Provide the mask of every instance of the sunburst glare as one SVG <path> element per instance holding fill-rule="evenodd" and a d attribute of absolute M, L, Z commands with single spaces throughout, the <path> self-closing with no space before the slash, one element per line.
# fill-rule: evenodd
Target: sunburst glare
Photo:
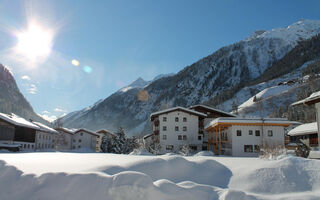
<path fill-rule="evenodd" d="M 28 25 L 27 29 L 17 33 L 16 34 L 17 39 L 16 52 L 24 56 L 32 61 L 34 61 L 37 59 L 44 59 L 50 54 L 53 40 L 53 34 L 50 30 L 43 27 L 37 23 L 36 22 L 32 22 Z"/>

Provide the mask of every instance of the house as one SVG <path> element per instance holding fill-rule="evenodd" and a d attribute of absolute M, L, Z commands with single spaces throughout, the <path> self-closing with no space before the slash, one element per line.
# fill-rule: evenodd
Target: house
<path fill-rule="evenodd" d="M 100 138 L 99 134 L 93 132 L 85 129 L 68 129 L 64 127 L 58 127 L 60 128 L 56 128 L 56 129 L 59 133 L 56 139 L 57 143 L 57 150 L 67 151 L 70 150 L 74 150 L 85 149 L 89 150 L 96 151 L 96 147 L 98 143 Z"/>
<path fill-rule="evenodd" d="M 209 106 L 203 105 L 194 105 L 190 107 L 189 108 L 189 109 L 206 114 L 207 115 L 204 119 L 204 127 L 206 126 L 213 120 L 220 117 L 236 117 L 236 115 L 220 110 L 213 108 Z M 207 150 L 206 149 L 208 142 L 208 133 L 205 129 L 204 131 L 204 135 L 203 142 L 204 146 L 203 150 Z"/>
<path fill-rule="evenodd" d="M 39 122 L 32 121 L 32 123 L 38 126 L 39 128 L 40 129 L 36 130 L 35 144 L 35 149 L 37 150 L 50 149 L 54 149 L 55 147 L 55 138 L 58 134 L 58 131 L 54 130 L 54 129 L 47 126 Z"/>
<path fill-rule="evenodd" d="M 99 135 L 97 146 L 96 144 L 96 150 L 97 152 L 101 152 L 102 151 L 101 149 L 101 145 L 103 137 L 107 137 L 108 140 L 111 140 L 115 138 L 116 137 L 115 134 L 107 130 L 102 129 L 98 131 L 95 132 Z"/>
<path fill-rule="evenodd" d="M 175 152 L 180 151 L 182 147 L 186 145 L 194 151 L 198 151 L 202 150 L 203 146 L 203 137 L 204 119 L 208 116 L 205 114 L 191 109 L 180 107 L 175 107 L 167 109 L 161 111 L 155 112 L 150 115 L 154 137 L 154 143 L 159 144 L 160 148 L 160 153 Z"/>
<path fill-rule="evenodd" d="M 75 130 L 71 129 L 68 129 L 64 127 L 59 127 L 54 129 L 59 132 L 55 139 L 56 147 L 55 145 L 56 150 L 63 151 L 71 150 L 72 146 L 72 136 Z"/>
<path fill-rule="evenodd" d="M 8 114 L 0 113 L 0 143 L 5 144 L 18 145 L 20 146 L 20 150 L 29 151 L 33 151 L 35 150 L 36 132 L 39 128 L 38 126 L 12 113 L 13 114 Z"/>
<path fill-rule="evenodd" d="M 285 127 L 289 127 L 290 123 L 287 119 L 277 118 L 270 118 L 264 119 L 229 117 L 222 117 L 214 120 L 208 124 L 205 128 L 209 133 L 208 140 L 208 149 L 219 155 L 242 156 L 258 156 L 261 147 L 264 146 L 274 147 L 279 145 L 284 146 Z"/>
<path fill-rule="evenodd" d="M 308 105 L 308 106 L 315 105 L 316 111 L 317 131 L 318 135 L 317 138 L 319 138 L 320 130 L 320 91 L 319 91 L 312 94 L 307 98 L 297 102 L 293 103 L 292 106 L 303 104 Z M 318 140 L 318 147 L 320 147 L 320 144 Z"/>
<path fill-rule="evenodd" d="M 72 136 L 72 150 L 79 149 L 86 149 L 94 151 L 96 151 L 96 147 L 99 142 L 99 138 L 100 138 L 99 134 L 93 132 L 85 129 L 79 129 L 75 131 L 74 132 Z"/>
<path fill-rule="evenodd" d="M 288 134 L 290 137 L 290 141 L 293 142 L 298 142 L 299 140 L 303 140 L 312 147 L 317 147 L 318 145 L 318 133 L 317 122 L 315 122 L 311 123 L 303 124 L 289 131 Z"/>

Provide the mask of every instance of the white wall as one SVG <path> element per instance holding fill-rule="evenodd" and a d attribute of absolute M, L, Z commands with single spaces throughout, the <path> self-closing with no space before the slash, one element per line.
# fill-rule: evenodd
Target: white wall
<path fill-rule="evenodd" d="M 198 131 L 199 133 L 198 124 L 198 116 L 192 115 L 191 114 L 179 111 L 176 111 L 168 113 L 160 115 L 159 116 L 159 133 L 161 149 L 161 153 L 165 153 L 175 151 L 180 151 L 180 146 L 185 145 L 197 145 L 197 151 L 201 150 L 202 144 L 202 137 L 200 141 L 199 139 L 198 141 Z M 175 149 L 171 150 L 166 150 L 166 145 L 173 145 Z M 187 117 L 187 122 L 183 122 L 183 117 Z M 175 126 L 179 126 L 179 131 L 175 131 Z M 178 140 L 178 135 L 182 135 L 182 140 Z M 167 117 L 167 122 L 163 121 L 163 117 Z M 163 126 L 167 127 L 167 131 L 163 131 Z M 187 140 L 183 140 L 183 135 L 187 136 Z M 166 140 L 163 139 L 163 135 L 164 135 L 168 136 Z M 187 131 L 183 131 L 183 127 L 187 127 Z M 175 119 L 177 117 L 179 118 L 179 122 L 176 122 Z"/>
<path fill-rule="evenodd" d="M 320 103 L 316 103 L 315 105 L 316 109 L 317 122 L 318 130 L 318 140 L 320 140 Z M 318 141 L 318 144 L 320 148 L 320 141 Z"/>
<path fill-rule="evenodd" d="M 36 131 L 36 140 L 35 144 L 36 144 L 35 148 L 38 149 L 53 149 L 54 147 L 54 145 L 53 140 L 55 139 L 53 134 L 51 133 L 49 133 L 41 131 Z"/>
<path fill-rule="evenodd" d="M 59 133 L 59 134 L 55 136 L 55 142 L 54 142 L 56 146 L 55 148 L 58 150 L 71 150 L 72 146 L 71 147 L 72 143 L 72 135 L 68 133 L 66 133 L 62 131 L 60 132 Z"/>
<path fill-rule="evenodd" d="M 264 126 L 262 134 L 262 127 L 260 126 L 231 126 L 233 127 L 228 128 L 232 130 L 232 156 L 259 156 L 257 155 L 259 154 L 254 152 L 254 145 L 258 145 L 260 146 L 262 145 L 262 141 L 263 139 L 265 143 L 271 144 L 269 145 L 278 144 L 284 145 L 284 127 L 280 126 Z M 253 145 L 253 152 L 251 153 L 248 152 L 244 152 L 244 145 Z M 272 130 L 273 132 L 273 136 L 271 137 L 268 136 L 268 130 Z M 256 136 L 255 133 L 256 130 L 260 130 L 260 136 Z M 237 136 L 237 130 L 241 130 L 241 136 Z M 249 135 L 249 130 L 253 131 L 253 135 Z"/>
<path fill-rule="evenodd" d="M 84 131 L 80 131 L 78 132 L 72 136 L 72 149 L 76 149 L 85 148 L 91 149 L 95 151 L 96 151 L 97 137 Z"/>

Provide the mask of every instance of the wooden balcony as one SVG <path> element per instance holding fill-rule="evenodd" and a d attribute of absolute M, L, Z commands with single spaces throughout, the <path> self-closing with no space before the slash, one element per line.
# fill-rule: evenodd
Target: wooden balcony
<path fill-rule="evenodd" d="M 159 135 L 159 130 L 155 130 L 153 131 L 155 135 Z"/>
<path fill-rule="evenodd" d="M 318 146 L 318 138 L 310 138 L 309 141 L 310 146 Z"/>
<path fill-rule="evenodd" d="M 155 126 L 159 126 L 160 122 L 159 119 L 155 119 L 157 120 L 154 120 L 154 124 Z"/>

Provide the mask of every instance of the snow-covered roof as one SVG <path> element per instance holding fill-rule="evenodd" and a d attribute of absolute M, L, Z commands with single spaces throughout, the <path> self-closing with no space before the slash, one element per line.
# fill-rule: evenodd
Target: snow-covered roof
<path fill-rule="evenodd" d="M 202 107 L 208 110 L 210 110 L 214 112 L 223 113 L 223 114 L 231 116 L 236 117 L 236 115 L 230 113 L 217 109 L 204 105 L 200 104 L 196 105 L 194 105 L 189 107 L 189 109 L 192 109 L 196 107 Z"/>
<path fill-rule="evenodd" d="M 59 132 L 57 131 L 56 130 L 45 125 L 39 122 L 32 121 L 33 124 L 35 124 L 40 127 L 40 130 L 45 132 L 57 134 Z"/>
<path fill-rule="evenodd" d="M 85 132 L 95 136 L 101 136 L 97 133 L 92 132 L 94 131 L 90 131 L 86 129 L 80 128 L 82 129 L 79 129 L 75 131 L 74 130 L 74 134 L 76 134 L 80 132 Z"/>
<path fill-rule="evenodd" d="M 17 115 L 13 113 L 10 114 L 10 115 L 2 113 L 0 113 L 0 119 L 1 119 L 7 122 L 16 126 L 19 126 L 29 128 L 40 130 L 40 127 L 32 123 L 21 117 L 20 117 Z"/>
<path fill-rule="evenodd" d="M 318 129 L 317 124 L 317 122 L 312 122 L 314 123 L 309 123 L 303 124 L 289 131 L 288 134 L 290 136 L 292 136 L 305 135 L 317 133 Z"/>
<path fill-rule="evenodd" d="M 150 117 L 155 116 L 166 113 L 173 112 L 177 110 L 185 112 L 196 115 L 206 117 L 207 115 L 203 113 L 199 112 L 186 108 L 178 106 L 179 107 L 175 107 L 167 109 L 152 113 L 150 116 Z"/>
<path fill-rule="evenodd" d="M 320 91 L 313 93 L 308 97 L 307 98 L 296 102 L 292 104 L 291 105 L 293 106 L 301 104 L 306 104 L 310 105 L 315 103 L 320 102 Z"/>
<path fill-rule="evenodd" d="M 238 123 L 249 124 L 264 123 L 265 125 L 272 124 L 278 124 L 289 125 L 290 123 L 290 121 L 288 119 L 284 118 L 248 118 L 228 117 L 221 117 L 211 121 L 205 128 L 206 129 L 218 123 L 233 123 L 240 124 Z"/>
<path fill-rule="evenodd" d="M 113 136 L 115 136 L 115 134 L 110 131 L 103 129 L 97 131 L 95 132 L 99 134 L 100 133 L 105 133 L 109 134 Z"/>

